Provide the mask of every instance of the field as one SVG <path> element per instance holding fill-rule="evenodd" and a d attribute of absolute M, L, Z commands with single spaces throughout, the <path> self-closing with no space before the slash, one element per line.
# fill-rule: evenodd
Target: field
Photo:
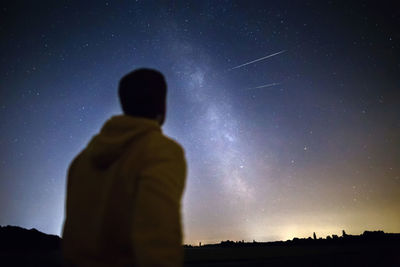
<path fill-rule="evenodd" d="M 351 245 L 299 246 L 294 245 L 292 246 L 273 246 L 259 247 L 237 248 L 189 248 L 185 249 L 185 266 L 284 266 L 400 266 L 400 246 L 360 245 Z"/>
<path fill-rule="evenodd" d="M 260 247 L 238 248 L 185 248 L 185 267 L 199 267 L 208 266 L 212 267 L 241 266 L 278 266 L 282 267 L 289 266 L 380 266 L 400 266 L 400 247 L 387 246 L 347 245 L 342 245 L 338 246 L 274 246 Z M 16 252 L 0 253 L 1 262 L 1 266 L 63 266 L 61 255 L 59 251 L 27 251 L 23 252 Z"/>

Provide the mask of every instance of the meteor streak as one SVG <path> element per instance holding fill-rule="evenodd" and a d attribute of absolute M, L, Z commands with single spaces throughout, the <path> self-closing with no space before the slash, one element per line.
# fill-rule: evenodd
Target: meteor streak
<path fill-rule="evenodd" d="M 275 56 L 282 53 L 286 52 L 286 50 L 282 50 L 282 51 L 277 52 L 260 58 L 252 61 L 248 62 L 245 63 L 234 67 L 229 70 L 231 70 L 240 68 L 250 64 L 252 64 L 256 62 L 261 61 L 268 58 Z"/>
<path fill-rule="evenodd" d="M 252 89 L 256 89 L 270 87 L 279 85 L 282 83 L 269 83 L 271 84 L 267 84 L 255 87 L 247 88 L 248 90 Z"/>

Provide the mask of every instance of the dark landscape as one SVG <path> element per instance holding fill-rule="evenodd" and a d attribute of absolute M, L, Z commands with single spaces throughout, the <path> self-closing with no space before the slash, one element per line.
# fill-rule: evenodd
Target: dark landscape
<path fill-rule="evenodd" d="M 385 233 L 381 231 L 366 231 L 360 235 L 347 235 L 344 230 L 342 236 L 332 235 L 325 238 L 310 237 L 305 239 L 296 238 L 287 241 L 265 242 L 223 241 L 217 244 L 207 244 L 200 246 L 185 245 L 185 266 L 400 266 L 400 233 Z M 48 235 L 35 229 L 28 230 L 20 227 L 12 226 L 0 227 L 0 257 L 1 266 L 62 266 L 63 263 L 60 250 L 61 246 L 61 237 L 54 235 Z"/>

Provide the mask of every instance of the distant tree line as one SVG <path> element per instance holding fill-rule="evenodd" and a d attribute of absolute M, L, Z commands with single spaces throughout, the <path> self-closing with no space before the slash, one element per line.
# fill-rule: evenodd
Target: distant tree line
<path fill-rule="evenodd" d="M 215 244 L 204 244 L 199 246 L 185 245 L 186 248 L 205 247 L 249 247 L 276 246 L 306 245 L 321 245 L 344 244 L 358 244 L 362 243 L 369 244 L 385 244 L 389 245 L 395 244 L 400 245 L 400 233 L 385 233 L 382 231 L 365 231 L 360 235 L 348 235 L 343 229 L 342 236 L 335 235 L 329 236 L 325 238 L 318 238 L 315 232 L 313 233 L 313 237 L 303 238 L 298 238 L 296 237 L 291 240 L 284 241 L 266 242 L 258 242 L 253 239 L 253 242 L 235 241 L 228 240 Z"/>

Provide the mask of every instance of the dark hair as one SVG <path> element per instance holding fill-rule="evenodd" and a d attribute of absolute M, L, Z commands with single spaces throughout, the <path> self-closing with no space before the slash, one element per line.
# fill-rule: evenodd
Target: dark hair
<path fill-rule="evenodd" d="M 166 99 L 167 85 L 164 76 L 159 72 L 155 70 L 142 68 L 133 71 L 125 75 L 119 82 L 119 97 L 123 112 L 127 115 L 156 119 L 160 115 L 164 117 L 166 110 Z"/>

